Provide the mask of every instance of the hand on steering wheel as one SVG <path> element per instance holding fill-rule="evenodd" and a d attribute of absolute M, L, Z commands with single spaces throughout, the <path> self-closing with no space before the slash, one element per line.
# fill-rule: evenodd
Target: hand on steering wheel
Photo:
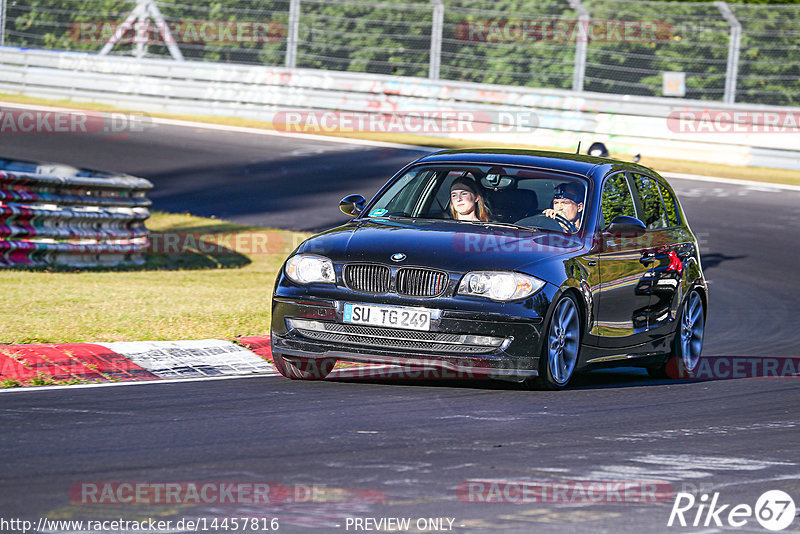
<path fill-rule="evenodd" d="M 575 233 L 578 231 L 576 225 L 571 221 L 556 212 L 552 209 L 544 210 L 543 215 L 554 219 L 563 225 L 571 233 Z"/>

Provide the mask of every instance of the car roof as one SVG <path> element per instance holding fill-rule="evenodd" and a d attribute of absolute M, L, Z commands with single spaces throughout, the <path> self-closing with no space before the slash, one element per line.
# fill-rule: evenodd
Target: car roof
<path fill-rule="evenodd" d="M 414 163 L 463 163 L 497 165 L 514 165 L 539 168 L 572 173 L 581 175 L 594 179 L 601 179 L 611 171 L 625 169 L 640 170 L 646 172 L 654 171 L 633 163 L 606 158 L 577 154 L 559 152 L 521 149 L 477 148 L 470 149 L 446 150 L 434 153 L 419 159 Z"/>

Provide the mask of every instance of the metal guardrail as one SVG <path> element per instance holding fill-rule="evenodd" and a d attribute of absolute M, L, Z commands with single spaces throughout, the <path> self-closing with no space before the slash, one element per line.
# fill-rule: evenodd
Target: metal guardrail
<path fill-rule="evenodd" d="M 113 175 L 61 165 L 43 164 L 16 160 L 0 159 L 0 267 L 58 265 L 77 266 L 113 266 L 143 263 L 149 234 L 144 222 L 150 215 L 148 208 L 151 203 L 145 195 L 153 185 L 145 179 L 124 175 Z"/>
<path fill-rule="evenodd" d="M 676 132 L 670 125 L 670 116 L 676 112 L 709 110 L 709 102 L 507 86 L 307 69 L 295 69 L 107 56 L 0 47 L 0 93 L 108 104 L 133 110 L 181 115 L 212 115 L 247 118 L 271 123 L 286 110 L 334 110 L 347 112 L 384 114 L 452 110 L 496 115 L 500 112 L 535 115 L 536 128 L 532 131 L 498 132 L 496 128 L 468 136 L 471 140 L 558 148 L 573 152 L 578 140 L 605 142 L 615 153 L 672 159 L 682 159 L 745 166 L 800 169 L 800 154 L 796 142 L 800 129 L 775 133 Z M 716 103 L 712 109 L 728 112 L 764 111 L 798 114 L 800 109 Z M 442 132 L 442 137 L 466 137 L 456 133 Z"/>

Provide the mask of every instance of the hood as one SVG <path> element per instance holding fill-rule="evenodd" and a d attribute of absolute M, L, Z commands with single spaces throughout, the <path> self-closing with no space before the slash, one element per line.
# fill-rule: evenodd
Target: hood
<path fill-rule="evenodd" d="M 405 219 L 370 219 L 352 221 L 345 225 L 319 234 L 306 241 L 299 251 L 328 257 L 335 262 L 372 262 L 400 266 L 422 266 L 449 271 L 492 270 L 524 270 L 537 262 L 580 250 L 583 246 L 583 239 L 545 231 L 516 229 L 488 224 L 474 224 L 445 220 Z M 390 257 L 398 253 L 407 255 L 403 261 L 395 262 Z"/>

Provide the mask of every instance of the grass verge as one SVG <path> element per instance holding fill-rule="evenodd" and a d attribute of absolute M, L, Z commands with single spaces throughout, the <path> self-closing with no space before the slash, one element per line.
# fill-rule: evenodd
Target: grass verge
<path fill-rule="evenodd" d="M 25 269 L 19 268 L 0 270 L 0 344 L 90 342 L 221 338 L 269 333 L 271 294 L 276 275 L 286 257 L 308 234 L 279 230 L 269 230 L 187 215 L 154 212 L 146 224 L 152 232 L 155 253 L 147 255 L 146 264 L 140 267 L 77 269 L 71 268 Z"/>
<path fill-rule="evenodd" d="M 744 167 L 693 161 L 652 158 L 644 154 L 640 163 L 661 172 L 672 172 L 783 184 L 800 185 L 800 171 L 754 167 Z M 535 149 L 564 151 L 558 148 L 534 145 L 492 143 L 409 134 L 359 132 L 353 133 L 333 132 L 322 134 L 335 137 L 377 141 L 443 148 L 463 148 L 486 147 Z M 139 113 L 139 112 L 103 104 L 83 103 L 66 100 L 52 100 L 0 93 L 0 100 L 24 104 L 51 106 L 92 111 L 109 112 L 113 111 Z M 156 113 L 149 116 L 272 130 L 272 123 L 241 118 L 198 115 L 176 115 Z M 612 153 L 610 157 L 622 160 L 631 160 L 630 156 Z"/>
<path fill-rule="evenodd" d="M 0 380 L 0 388 L 10 388 L 36 386 L 65 385 L 76 385 L 98 383 L 94 381 L 80 380 L 73 379 L 59 380 L 42 374 L 38 377 L 29 379 L 24 381 L 8 378 Z"/>

